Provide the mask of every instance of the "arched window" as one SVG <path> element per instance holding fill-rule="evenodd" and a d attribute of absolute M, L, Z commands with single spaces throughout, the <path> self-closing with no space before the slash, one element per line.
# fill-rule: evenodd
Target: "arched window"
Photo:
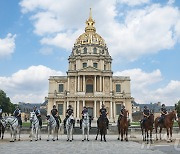
<path fill-rule="evenodd" d="M 96 54 L 97 54 L 97 48 L 93 48 L 93 53 Z"/>
<path fill-rule="evenodd" d="M 88 79 L 86 82 L 86 93 L 93 93 L 93 80 L 92 79 Z"/>
<path fill-rule="evenodd" d="M 87 54 L 87 48 L 85 46 L 84 50 L 84 54 Z"/>
<path fill-rule="evenodd" d="M 83 68 L 87 67 L 87 63 L 83 63 Z"/>

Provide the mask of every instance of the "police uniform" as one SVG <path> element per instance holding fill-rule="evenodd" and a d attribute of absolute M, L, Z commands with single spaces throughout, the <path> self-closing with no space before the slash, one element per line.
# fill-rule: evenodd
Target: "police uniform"
<path fill-rule="evenodd" d="M 21 110 L 20 109 L 16 109 L 13 114 L 18 120 L 19 125 L 22 126 L 21 114 Z"/>
<path fill-rule="evenodd" d="M 57 124 L 59 128 L 59 122 L 57 114 L 58 114 L 58 110 L 55 108 L 54 107 L 51 111 L 52 116 L 54 117 L 57 123 Z"/>
<path fill-rule="evenodd" d="M 66 111 L 66 115 L 67 114 L 65 119 L 64 120 L 64 128 L 66 124 L 66 121 L 69 117 L 70 116 L 73 114 L 73 109 L 72 108 L 68 108 Z M 74 122 L 74 124 L 75 124 L 75 123 Z"/>
<path fill-rule="evenodd" d="M 103 107 L 98 111 L 100 112 L 100 116 L 97 121 L 97 125 L 99 126 L 99 120 L 104 117 L 106 119 L 107 127 L 107 129 L 109 125 L 109 121 L 107 117 L 107 112 L 106 108 L 103 108 Z"/>
<path fill-rule="evenodd" d="M 34 110 L 34 111 L 39 121 L 40 128 L 41 126 L 42 128 L 42 123 L 41 114 L 39 109 L 38 109 Z"/>
<path fill-rule="evenodd" d="M 161 110 L 161 116 L 159 120 L 160 123 L 164 121 L 165 116 L 167 113 L 167 109 L 164 107 L 162 107 Z"/>
<path fill-rule="evenodd" d="M 0 107 L 0 119 L 2 119 L 2 109 Z"/>
<path fill-rule="evenodd" d="M 82 113 L 82 119 L 80 121 L 80 130 L 82 127 L 82 121 L 84 117 L 83 115 L 86 113 L 88 113 L 88 109 L 86 108 L 83 109 L 81 115 Z M 91 118 L 89 118 L 89 123 L 91 129 Z"/>
<path fill-rule="evenodd" d="M 149 115 L 150 115 L 150 110 L 146 108 L 143 110 L 143 118 L 142 123 L 144 126 L 144 123 Z"/>
<path fill-rule="evenodd" d="M 122 108 L 120 112 L 120 114 L 118 118 L 118 126 L 120 123 L 120 121 L 124 113 L 125 109 L 126 108 Z"/>

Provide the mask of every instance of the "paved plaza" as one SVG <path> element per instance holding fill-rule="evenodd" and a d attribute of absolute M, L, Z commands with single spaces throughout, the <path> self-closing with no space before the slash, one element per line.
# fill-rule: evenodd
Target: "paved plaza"
<path fill-rule="evenodd" d="M 86 141 L 82 142 L 81 139 L 82 135 L 74 135 L 74 141 L 72 142 L 67 142 L 66 139 L 66 135 L 59 135 L 59 140 L 54 142 L 52 141 L 47 142 L 46 139 L 47 135 L 43 134 L 42 136 L 42 140 L 40 141 L 36 141 L 30 142 L 27 134 L 23 134 L 22 136 L 22 140 L 11 143 L 9 142 L 10 136 L 9 134 L 5 134 L 5 138 L 4 141 L 0 140 L 0 153 L 3 154 L 30 154 L 34 153 L 39 154 L 45 154 L 43 153 L 52 154 L 56 153 L 63 154 L 97 154 L 101 153 L 106 154 L 140 154 L 156 154 L 171 153 L 175 154 L 180 152 L 180 140 L 177 140 L 172 143 L 166 143 L 165 141 L 159 142 L 159 144 L 155 143 L 151 145 L 148 145 L 140 141 L 140 138 L 136 137 L 129 138 L 130 142 L 122 142 L 117 140 L 117 135 L 107 135 L 107 142 L 95 141 L 95 135 L 91 135 L 90 138 L 90 142 Z M 176 141 L 176 145 L 174 144 Z"/>

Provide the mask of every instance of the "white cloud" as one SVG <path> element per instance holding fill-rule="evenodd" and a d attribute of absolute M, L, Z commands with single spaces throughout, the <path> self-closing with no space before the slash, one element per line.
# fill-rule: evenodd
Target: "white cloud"
<path fill-rule="evenodd" d="M 9 34 L 7 34 L 6 38 L 2 39 L 0 37 L 0 59 L 3 58 L 10 56 L 14 51 L 15 49 L 15 39 L 16 35 L 12 35 L 10 32 Z"/>
<path fill-rule="evenodd" d="M 49 47 L 45 47 L 41 48 L 39 52 L 44 55 L 51 55 L 53 53 L 53 49 Z"/>
<path fill-rule="evenodd" d="M 180 81 L 176 81 L 172 80 L 165 86 L 161 88 L 157 88 L 156 83 L 157 84 L 163 80 L 162 74 L 161 74 L 160 70 L 155 70 L 151 72 L 145 72 L 140 69 L 129 69 L 131 70 L 126 70 L 121 72 L 117 72 L 113 74 L 115 75 L 126 76 L 130 76 L 131 80 L 131 82 L 132 96 L 136 99 L 134 100 L 140 103 L 145 103 L 154 102 L 152 103 L 160 102 L 164 103 L 168 105 L 174 105 L 180 98 L 179 93 L 180 95 Z M 152 88 L 152 86 L 155 86 L 156 88 Z"/>
<path fill-rule="evenodd" d="M 150 2 L 150 0 L 119 0 L 117 1 L 123 4 L 126 4 L 132 6 L 141 5 L 142 4 L 146 4 Z"/>
<path fill-rule="evenodd" d="M 167 4 L 171 5 L 175 3 L 175 0 L 169 0 Z"/>
<path fill-rule="evenodd" d="M 89 7 L 92 7 L 93 12 L 93 16 L 96 21 L 97 32 L 101 34 L 103 38 L 104 37 L 109 49 L 110 54 L 114 57 L 123 58 L 130 60 L 134 60 L 146 54 L 153 54 L 157 53 L 162 50 L 172 48 L 176 44 L 180 37 L 180 30 L 179 26 L 180 20 L 180 13 L 179 9 L 170 5 L 150 4 L 145 6 L 138 9 L 130 9 L 129 11 L 117 10 L 117 3 L 125 3 L 129 5 L 133 5 L 148 4 L 150 0 L 103 0 L 97 1 L 93 0 L 90 2 L 79 0 L 75 2 L 71 0 L 64 1 L 60 0 L 22 0 L 20 4 L 22 8 L 23 13 L 31 12 L 31 19 L 34 24 L 34 32 L 42 37 L 41 43 L 44 44 L 53 45 L 70 50 L 72 48 L 76 38 L 83 32 L 85 26 L 84 22 L 88 17 Z M 124 13 L 124 20 L 117 20 L 120 14 L 121 18 Z"/>
<path fill-rule="evenodd" d="M 0 85 L 1 89 L 5 91 L 10 97 L 13 103 L 22 102 L 20 101 L 34 103 L 38 103 L 43 101 L 45 96 L 47 96 L 48 92 L 48 82 L 49 76 L 54 75 L 64 75 L 62 72 L 53 70 L 45 66 L 41 65 L 37 66 L 32 66 L 24 70 L 20 70 L 9 77 L 0 77 Z"/>

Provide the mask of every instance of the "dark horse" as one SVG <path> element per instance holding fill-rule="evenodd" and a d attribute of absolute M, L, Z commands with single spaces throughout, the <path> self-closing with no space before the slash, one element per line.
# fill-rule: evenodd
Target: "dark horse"
<path fill-rule="evenodd" d="M 3 119 L 0 119 L 0 138 L 3 139 L 4 137 L 5 127 L 2 123 L 1 120 Z"/>
<path fill-rule="evenodd" d="M 106 116 L 103 116 L 103 115 L 99 118 L 98 127 L 97 134 L 95 139 L 96 141 L 99 133 L 100 131 L 101 137 L 101 142 L 102 140 L 102 136 L 103 136 L 105 143 L 106 141 L 106 136 L 105 136 L 107 133 L 107 121 Z"/>
<path fill-rule="evenodd" d="M 141 128 L 143 139 L 143 141 L 147 141 L 147 145 L 149 142 L 149 135 L 148 131 L 150 131 L 150 141 L 152 144 L 152 135 L 154 120 L 154 115 L 151 113 L 145 120 L 142 124 L 141 122 Z M 145 134 L 144 132 L 145 130 Z"/>
<path fill-rule="evenodd" d="M 123 141 L 123 137 L 125 137 L 125 140 L 128 141 L 128 130 L 129 124 L 128 120 L 129 112 L 126 110 L 125 110 L 122 117 L 121 118 L 119 122 L 118 129 L 119 135 L 118 140 L 120 140 L 120 133 L 121 135 L 121 141 Z"/>
<path fill-rule="evenodd" d="M 162 128 L 166 128 L 167 132 L 167 139 L 168 143 L 170 140 L 172 143 L 172 131 L 173 127 L 174 119 L 176 119 L 176 112 L 175 110 L 171 112 L 166 115 L 165 116 L 163 123 L 160 123 L 158 122 L 159 118 L 158 116 L 155 120 L 155 126 L 156 136 L 156 140 L 158 140 L 157 133 L 157 128 L 160 127 L 160 132 L 159 130 L 160 135 L 160 139 L 161 141 L 161 136 Z M 170 134 L 170 139 L 169 136 L 169 132 Z"/>

